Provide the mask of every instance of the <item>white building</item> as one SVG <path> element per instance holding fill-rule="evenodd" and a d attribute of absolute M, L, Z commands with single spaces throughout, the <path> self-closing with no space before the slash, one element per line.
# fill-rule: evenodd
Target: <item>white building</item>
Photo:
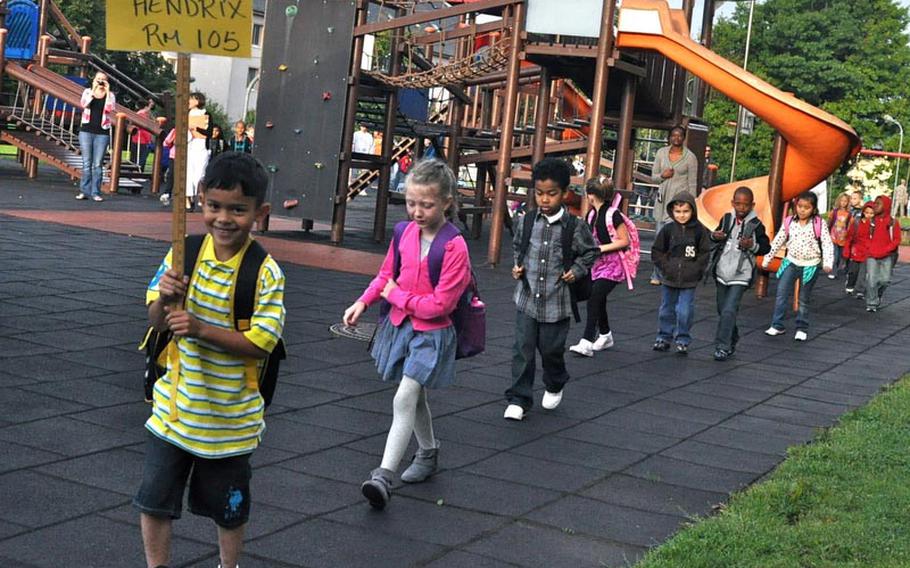
<path fill-rule="evenodd" d="M 252 46 L 250 58 L 234 58 L 201 54 L 192 54 L 191 59 L 191 91 L 199 91 L 205 94 L 209 100 L 216 102 L 223 108 L 232 122 L 244 118 L 246 111 L 243 104 L 248 101 L 248 109 L 255 110 L 258 91 L 258 83 L 252 87 L 247 101 L 247 89 L 259 74 L 264 34 L 266 0 L 253 0 Z M 168 52 L 162 55 L 176 67 L 176 53 Z M 229 131 L 231 125 L 221 125 Z"/>

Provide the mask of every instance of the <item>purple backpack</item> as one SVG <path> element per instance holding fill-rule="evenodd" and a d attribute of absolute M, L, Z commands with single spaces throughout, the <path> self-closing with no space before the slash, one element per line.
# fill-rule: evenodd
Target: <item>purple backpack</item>
<path fill-rule="evenodd" d="M 469 358 L 485 351 L 486 312 L 485 305 L 480 298 L 476 282 L 476 278 L 472 270 L 471 281 L 460 298 L 454 310 L 450 315 L 456 334 L 457 342 L 456 359 Z M 427 256 L 430 282 L 434 287 L 438 284 L 442 267 L 446 244 L 462 233 L 452 223 L 446 222 L 434 238 Z M 394 261 L 393 277 L 396 281 L 401 269 L 400 243 L 404 231 L 411 222 L 405 221 L 395 225 L 393 241 Z M 380 309 L 380 321 L 387 317 L 391 305 L 384 301 Z"/>

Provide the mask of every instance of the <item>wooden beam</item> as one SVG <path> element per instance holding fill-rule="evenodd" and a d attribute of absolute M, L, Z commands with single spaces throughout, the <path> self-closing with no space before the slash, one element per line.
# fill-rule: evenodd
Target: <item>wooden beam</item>
<path fill-rule="evenodd" d="M 444 31 L 428 33 L 416 35 L 412 38 L 412 42 L 418 44 L 428 44 L 474 35 L 484 34 L 493 31 L 498 31 L 504 27 L 508 27 L 510 23 L 501 21 L 501 20 L 487 23 L 474 25 L 449 31 Z"/>
<path fill-rule="evenodd" d="M 363 24 L 355 26 L 353 36 L 358 37 L 383 31 L 433 21 L 440 20 L 480 11 L 518 4 L 524 4 L 524 0 L 481 0 L 476 2 L 454 7 L 415 13 L 408 16 L 393 19 L 386 22 L 377 22 L 369 24 Z"/>
<path fill-rule="evenodd" d="M 550 142 L 545 145 L 544 154 L 566 153 L 575 152 L 587 148 L 587 140 L 582 139 L 568 141 Z M 497 161 L 499 154 L 499 150 L 493 150 L 479 153 L 463 155 L 461 159 L 462 164 L 477 163 L 491 163 Z M 531 158 L 533 155 L 533 146 L 523 146 L 514 148 L 511 154 L 513 160 L 519 160 Z"/>

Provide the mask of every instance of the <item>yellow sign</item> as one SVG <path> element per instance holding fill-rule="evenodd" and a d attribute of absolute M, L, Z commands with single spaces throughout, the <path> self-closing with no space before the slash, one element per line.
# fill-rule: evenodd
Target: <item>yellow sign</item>
<path fill-rule="evenodd" d="M 249 57 L 251 50 L 252 16 L 252 0 L 107 0 L 107 48 L 111 50 L 134 51 L 167 51 L 208 54 L 235 57 Z"/>

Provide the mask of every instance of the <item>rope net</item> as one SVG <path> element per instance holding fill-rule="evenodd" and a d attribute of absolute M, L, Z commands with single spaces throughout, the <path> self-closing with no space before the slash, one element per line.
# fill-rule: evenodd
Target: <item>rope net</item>
<path fill-rule="evenodd" d="M 416 71 L 393 76 L 378 72 L 372 71 L 367 74 L 387 85 L 400 88 L 425 88 L 460 84 L 469 79 L 478 77 L 504 69 L 509 60 L 510 39 L 505 37 L 493 45 L 484 47 L 466 57 L 423 71 Z"/>

